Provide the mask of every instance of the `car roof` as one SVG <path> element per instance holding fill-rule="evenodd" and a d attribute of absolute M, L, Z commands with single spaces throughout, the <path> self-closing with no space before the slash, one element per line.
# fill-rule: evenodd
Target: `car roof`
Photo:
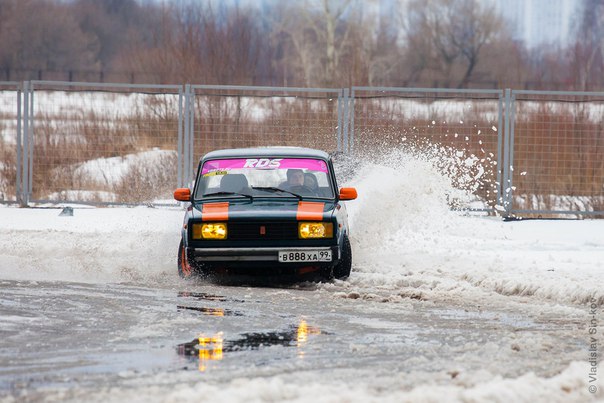
<path fill-rule="evenodd" d="M 227 149 L 213 151 L 206 154 L 202 157 L 202 160 L 225 158 L 258 157 L 304 157 L 317 158 L 326 160 L 330 159 L 329 154 L 323 151 L 315 149 L 300 147 L 290 147 L 280 146 L 278 147 L 257 147 L 249 148 Z"/>

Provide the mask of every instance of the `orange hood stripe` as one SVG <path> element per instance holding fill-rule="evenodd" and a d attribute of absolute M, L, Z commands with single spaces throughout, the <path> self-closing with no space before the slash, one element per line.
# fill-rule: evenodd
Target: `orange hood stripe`
<path fill-rule="evenodd" d="M 229 202 L 218 202 L 216 203 L 207 203 L 203 204 L 202 211 L 202 221 L 228 221 L 228 212 Z"/>
<path fill-rule="evenodd" d="M 297 216 L 297 220 L 322 220 L 323 218 L 324 207 L 325 203 L 315 202 L 307 202 L 301 201 L 298 203 Z"/>

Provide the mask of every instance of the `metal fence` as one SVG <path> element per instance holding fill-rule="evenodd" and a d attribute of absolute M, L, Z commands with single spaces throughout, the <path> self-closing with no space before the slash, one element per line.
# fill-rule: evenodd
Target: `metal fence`
<path fill-rule="evenodd" d="M 224 148 L 233 148 L 277 145 L 284 146 L 303 146 L 327 150 L 341 150 L 345 135 L 342 125 L 347 105 L 344 101 L 344 91 L 339 89 L 276 87 L 190 85 L 185 88 L 187 103 L 185 122 L 186 140 L 189 152 L 186 156 L 188 160 L 184 165 L 190 167 L 187 173 L 192 173 L 200 157 L 212 150 Z M 189 183 L 191 178 L 185 176 L 185 183 Z"/>
<path fill-rule="evenodd" d="M 1 105 L 0 116 L 0 203 L 58 203 L 123 204 L 172 203 L 171 192 L 177 186 L 190 186 L 198 160 L 207 151 L 222 148 L 279 145 L 305 146 L 366 156 L 395 148 L 427 156 L 452 178 L 456 186 L 473 194 L 478 202 L 472 208 L 493 213 L 498 210 L 503 216 L 604 215 L 604 127 L 600 117 L 604 111 L 604 93 L 355 87 L 341 89 L 184 85 L 144 85 L 44 81 L 0 82 Z"/>
<path fill-rule="evenodd" d="M 140 204 L 159 198 L 171 201 L 171 192 L 178 179 L 178 145 L 182 140 L 181 116 L 182 112 L 182 86 L 109 84 L 43 81 L 25 82 L 23 140 L 28 150 L 23 161 L 24 175 L 27 180 L 23 199 L 33 203 Z"/>
<path fill-rule="evenodd" d="M 22 158 L 23 147 L 21 143 L 22 99 L 21 83 L 15 82 L 0 82 L 0 204 L 19 202 L 17 196 L 21 191 L 20 187 L 23 182 L 21 176 L 22 172 L 19 168 L 19 162 Z"/>
<path fill-rule="evenodd" d="M 588 92 L 519 91 L 508 91 L 507 96 L 511 106 L 509 117 L 510 123 L 507 147 L 509 159 L 506 164 L 505 190 L 506 194 L 505 206 L 507 215 L 534 216 L 571 215 L 604 215 L 604 120 L 604 93 Z"/>
<path fill-rule="evenodd" d="M 438 89 L 373 87 L 352 87 L 351 98 L 354 119 L 351 123 L 351 143 L 356 150 L 388 150 L 393 148 L 402 149 L 417 155 L 427 155 L 437 164 L 439 169 L 452 178 L 456 188 L 469 191 L 481 202 L 472 209 L 492 212 L 500 202 L 500 188 L 502 172 L 503 90 Z M 449 200 L 453 207 L 462 207 L 457 201 Z"/>

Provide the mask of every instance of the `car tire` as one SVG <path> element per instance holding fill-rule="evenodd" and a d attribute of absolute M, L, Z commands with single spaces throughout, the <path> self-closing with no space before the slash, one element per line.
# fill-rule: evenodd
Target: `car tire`
<path fill-rule="evenodd" d="M 342 255 L 340 261 L 334 266 L 333 270 L 333 274 L 334 278 L 339 279 L 345 279 L 349 277 L 351 272 L 352 264 L 352 250 L 350 242 L 348 236 L 344 235 L 343 243 L 342 248 Z"/>
<path fill-rule="evenodd" d="M 182 238 L 179 245 L 177 262 L 178 266 L 178 273 L 181 278 L 187 279 L 192 277 L 195 275 L 195 271 L 193 267 L 188 262 L 186 255 L 186 249 L 184 248 L 184 244 Z"/>

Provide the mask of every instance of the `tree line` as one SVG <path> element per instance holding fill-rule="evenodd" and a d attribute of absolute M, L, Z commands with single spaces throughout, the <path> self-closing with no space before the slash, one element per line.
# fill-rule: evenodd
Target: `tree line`
<path fill-rule="evenodd" d="M 404 7 L 395 7 L 388 15 L 375 16 L 367 12 L 369 1 L 353 0 L 304 0 L 292 2 L 276 1 L 253 7 L 214 1 L 142 2 L 134 0 L 0 0 L 0 80 L 55 79 L 76 81 L 139 82 L 154 84 L 210 84 L 326 87 L 367 86 L 479 88 L 520 88 L 574 90 L 604 90 L 604 0 L 583 0 L 582 13 L 575 16 L 573 36 L 566 47 L 549 44 L 531 49 L 513 38 L 506 22 L 486 2 L 478 0 L 409 0 Z"/>

